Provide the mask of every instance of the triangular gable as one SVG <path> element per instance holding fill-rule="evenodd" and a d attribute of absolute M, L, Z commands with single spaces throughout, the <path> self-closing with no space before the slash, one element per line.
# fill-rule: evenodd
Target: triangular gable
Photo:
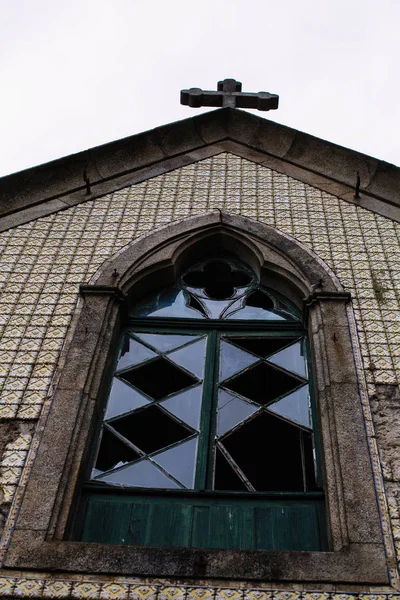
<path fill-rule="evenodd" d="M 240 110 L 226 108 L 197 116 L 101 146 L 8 176 L 0 180 L 0 213 L 3 217 L 0 230 L 8 228 L 106 194 L 223 152 L 228 152 L 287 175 L 382 215 L 400 221 L 400 168 Z M 358 172 L 361 180 L 361 192 L 359 200 L 353 197 Z M 90 180 L 90 194 L 87 193 L 84 175 Z"/>

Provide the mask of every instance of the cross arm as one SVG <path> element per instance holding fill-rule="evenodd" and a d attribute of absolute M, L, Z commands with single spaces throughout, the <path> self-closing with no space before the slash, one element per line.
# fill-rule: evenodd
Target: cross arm
<path fill-rule="evenodd" d="M 207 107 L 215 107 L 250 108 L 265 111 L 278 108 L 279 96 L 265 92 L 252 93 L 217 91 L 204 91 L 199 88 L 191 88 L 181 91 L 181 104 L 196 108 L 204 106 Z"/>
<path fill-rule="evenodd" d="M 218 107 L 223 106 L 223 98 L 224 94 L 220 92 L 214 91 L 209 91 L 205 92 L 199 88 L 189 88 L 191 89 L 181 90 L 181 105 L 187 105 L 194 108 L 198 108 L 203 106 Z"/>

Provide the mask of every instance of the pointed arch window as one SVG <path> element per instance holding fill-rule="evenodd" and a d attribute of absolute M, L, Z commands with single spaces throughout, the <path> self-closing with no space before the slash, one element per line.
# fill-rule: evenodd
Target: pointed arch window
<path fill-rule="evenodd" d="M 228 258 L 207 260 L 188 269 L 174 285 L 131 305 L 121 340 L 101 431 L 94 455 L 93 466 L 83 496 L 84 519 L 79 534 L 82 540 L 143 545 L 165 545 L 300 550 L 326 550 L 326 528 L 324 518 L 324 501 L 318 464 L 318 445 L 313 426 L 313 405 L 307 357 L 307 338 L 298 309 L 284 297 L 260 285 L 254 272 L 241 262 Z"/>

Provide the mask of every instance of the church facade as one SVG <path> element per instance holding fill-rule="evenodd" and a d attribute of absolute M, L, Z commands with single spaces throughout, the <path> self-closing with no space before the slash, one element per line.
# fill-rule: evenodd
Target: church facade
<path fill-rule="evenodd" d="M 224 108 L 3 178 L 0 223 L 1 271 L 0 475 L 2 527 L 0 597 L 181 599 L 312 600 L 391 597 L 399 591 L 400 523 L 399 383 L 400 379 L 400 170 L 396 167 L 232 108 Z"/>

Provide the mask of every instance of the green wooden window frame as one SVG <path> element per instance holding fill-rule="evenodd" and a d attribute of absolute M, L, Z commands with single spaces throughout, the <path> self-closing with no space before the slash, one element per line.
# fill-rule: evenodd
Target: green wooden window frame
<path fill-rule="evenodd" d="M 192 489 L 174 489 L 140 486 L 122 486 L 97 478 L 87 482 L 82 491 L 80 516 L 75 525 L 75 536 L 83 541 L 154 546 L 185 546 L 219 548 L 302 550 L 327 550 L 324 496 L 321 485 L 322 477 L 320 470 L 318 431 L 314 428 L 314 462 L 316 466 L 315 481 L 311 486 L 306 481 L 306 469 L 303 449 L 301 458 L 304 489 L 292 489 L 289 482 L 286 489 L 270 489 L 257 491 L 253 486 L 243 490 L 215 489 L 214 480 L 216 446 L 215 437 L 218 401 L 220 354 L 221 341 L 230 339 L 278 341 L 283 339 L 288 342 L 303 339 L 306 352 L 309 357 L 306 330 L 294 315 L 283 320 L 236 320 L 150 317 L 130 317 L 126 320 L 122 336 L 148 334 L 164 336 L 206 336 L 207 343 L 195 479 Z M 317 422 L 311 375 L 308 381 L 314 422 Z M 265 457 L 266 464 L 275 458 L 271 455 Z M 153 402 L 154 406 L 164 401 L 162 397 Z M 259 409 L 263 415 L 268 414 L 268 409 Z M 299 433 L 300 443 L 304 434 Z"/>

